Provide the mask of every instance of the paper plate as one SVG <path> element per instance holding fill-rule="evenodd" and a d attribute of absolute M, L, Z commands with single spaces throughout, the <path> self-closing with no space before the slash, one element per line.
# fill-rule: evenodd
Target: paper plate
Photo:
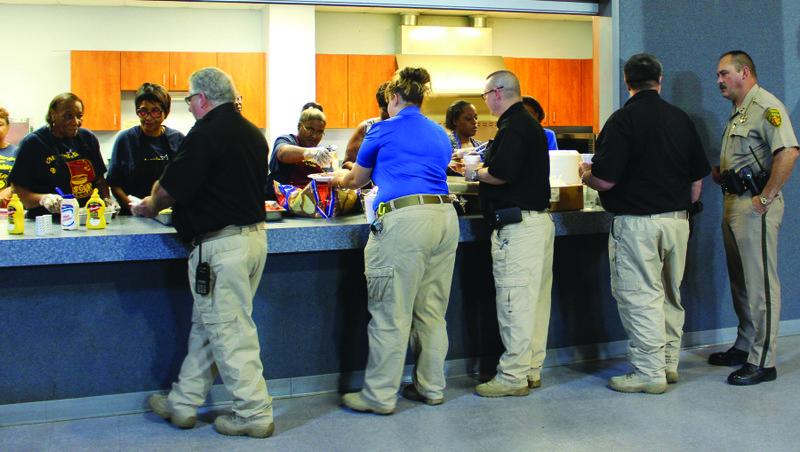
<path fill-rule="evenodd" d="M 315 173 L 313 174 L 309 174 L 308 177 L 315 180 L 319 182 L 327 182 L 333 179 L 335 174 L 331 173 Z"/>

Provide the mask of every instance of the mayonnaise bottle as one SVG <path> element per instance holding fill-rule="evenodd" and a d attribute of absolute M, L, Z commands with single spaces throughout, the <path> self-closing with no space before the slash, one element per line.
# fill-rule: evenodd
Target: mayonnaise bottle
<path fill-rule="evenodd" d="M 14 193 L 7 207 L 8 231 L 11 234 L 24 234 L 24 208 L 16 193 Z"/>
<path fill-rule="evenodd" d="M 106 227 L 105 212 L 105 203 L 99 196 L 98 189 L 94 189 L 93 193 L 86 205 L 87 220 L 86 225 L 87 229 L 103 229 Z"/>
<path fill-rule="evenodd" d="M 62 230 L 77 230 L 80 224 L 79 213 L 79 205 L 77 200 L 74 195 L 68 194 L 63 196 L 61 204 L 61 215 L 60 217 Z"/>

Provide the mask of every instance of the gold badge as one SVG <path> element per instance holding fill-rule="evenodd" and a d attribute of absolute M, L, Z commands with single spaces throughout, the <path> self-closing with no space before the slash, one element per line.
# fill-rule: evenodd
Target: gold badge
<path fill-rule="evenodd" d="M 772 125 L 777 128 L 780 128 L 782 124 L 782 120 L 780 112 L 777 108 L 771 108 L 766 111 L 765 115 L 765 119 Z"/>

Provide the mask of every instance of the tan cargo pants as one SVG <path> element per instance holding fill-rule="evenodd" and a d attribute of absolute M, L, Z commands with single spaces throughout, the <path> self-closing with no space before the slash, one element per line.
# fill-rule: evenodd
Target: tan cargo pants
<path fill-rule="evenodd" d="M 616 299 L 621 320 L 629 338 L 630 361 L 637 372 L 654 379 L 665 379 L 668 361 L 671 369 L 677 369 L 685 313 L 681 304 L 680 285 L 684 274 L 689 228 L 687 218 L 675 218 L 672 212 L 647 216 L 619 215 L 614 217 L 609 238 L 609 252 L 612 293 Z"/>
<path fill-rule="evenodd" d="M 444 363 L 449 346 L 446 328 L 445 315 L 448 304 L 459 234 L 458 220 L 454 207 L 449 203 L 405 207 L 382 215 L 382 232 L 371 232 L 365 251 L 365 270 L 368 287 L 368 309 L 372 317 L 368 326 L 369 352 L 362 397 L 375 407 L 393 409 L 396 404 L 396 394 L 400 385 L 409 341 L 415 360 L 413 379 L 420 394 L 431 399 L 442 398 L 445 386 Z"/>
<path fill-rule="evenodd" d="M 491 237 L 492 247 L 493 273 L 495 282 L 497 315 L 501 338 L 506 349 L 498 362 L 496 378 L 506 384 L 513 386 L 527 385 L 527 380 L 539 380 L 542 365 L 545 358 L 547 338 L 550 320 L 553 252 L 555 232 L 554 223 L 550 212 L 522 211 L 522 223 L 505 225 L 499 230 L 494 230 Z"/>
<path fill-rule="evenodd" d="M 273 415 L 271 403 L 264 378 L 256 326 L 252 319 L 252 301 L 262 275 L 267 255 L 266 231 L 262 229 L 202 242 L 202 260 L 209 263 L 211 270 L 211 291 L 206 297 L 195 293 L 195 271 L 200 258 L 200 247 L 195 247 L 190 255 L 188 269 L 190 286 L 194 296 L 194 303 L 188 353 L 182 365 L 178 382 L 174 384 L 168 398 L 170 409 L 179 414 L 190 416 L 202 405 L 217 375 L 221 375 L 224 384 L 233 401 L 233 411 L 241 417 L 267 418 L 271 423 Z"/>

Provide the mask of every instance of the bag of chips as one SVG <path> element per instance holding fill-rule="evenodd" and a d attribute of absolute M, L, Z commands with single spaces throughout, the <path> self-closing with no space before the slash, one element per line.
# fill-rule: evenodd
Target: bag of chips
<path fill-rule="evenodd" d="M 331 185 L 326 183 L 319 183 L 314 179 L 303 188 L 292 185 L 284 185 L 274 182 L 274 187 L 278 202 L 284 209 L 298 216 L 317 218 L 327 218 L 340 215 L 354 211 L 358 206 L 360 190 L 332 189 Z"/>

